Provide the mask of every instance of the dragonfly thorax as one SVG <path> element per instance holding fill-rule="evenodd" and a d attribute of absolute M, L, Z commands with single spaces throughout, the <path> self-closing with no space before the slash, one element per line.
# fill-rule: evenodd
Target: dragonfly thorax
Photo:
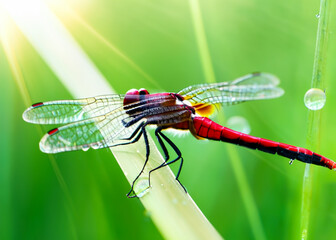
<path fill-rule="evenodd" d="M 180 100 L 178 97 L 176 100 L 176 105 L 181 105 L 185 107 L 185 109 L 189 110 L 192 114 L 195 114 L 195 112 L 196 114 L 195 109 L 192 105 L 188 100 Z"/>

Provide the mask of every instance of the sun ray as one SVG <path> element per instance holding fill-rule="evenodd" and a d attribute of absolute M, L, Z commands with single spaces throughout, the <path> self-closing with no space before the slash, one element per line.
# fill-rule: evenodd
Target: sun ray
<path fill-rule="evenodd" d="M 13 0 L 9 1 L 4 1 L 3 5 L 5 9 L 25 36 L 61 81 L 68 89 L 72 89 L 74 96 L 77 98 L 94 95 L 108 94 L 114 92 L 108 82 L 100 72 L 95 65 L 74 39 L 61 22 L 52 12 L 44 2 L 37 0 L 32 0 L 28 1 L 22 0 Z M 84 86 L 80 88 L 77 86 Z"/>
<path fill-rule="evenodd" d="M 10 25 L 8 17 L 4 11 L 0 11 L 1 15 L 0 24 L 1 22 L 0 31 L 0 40 L 4 50 L 10 68 L 13 75 L 13 78 L 18 88 L 21 95 L 26 106 L 31 106 L 31 99 L 27 88 L 24 79 L 23 75 L 12 46 L 11 46 L 10 42 L 11 33 L 12 29 L 9 28 Z M 73 201 L 71 197 L 69 189 L 66 183 L 53 154 L 48 156 L 54 172 L 63 192 L 64 192 L 68 204 L 70 209 L 73 209 Z M 74 235 L 76 236 L 76 231 L 72 225 L 72 230 Z M 43 133 L 41 127 L 38 128 L 41 135 Z M 73 219 L 69 215 L 71 223 L 73 223 Z"/>
<path fill-rule="evenodd" d="M 156 87 L 162 89 L 162 88 L 158 82 L 156 81 L 138 65 L 129 57 L 118 48 L 117 47 L 98 32 L 89 24 L 81 17 L 71 9 L 69 8 L 67 9 L 71 17 L 73 18 L 79 23 L 83 26 L 93 35 L 115 53 L 126 62 L 134 69 L 144 77 L 145 79 Z"/>

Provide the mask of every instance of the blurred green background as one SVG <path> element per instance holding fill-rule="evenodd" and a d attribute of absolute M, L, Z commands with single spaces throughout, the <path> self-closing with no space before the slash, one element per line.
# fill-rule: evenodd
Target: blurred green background
<path fill-rule="evenodd" d="M 23 121 L 21 115 L 28 105 L 40 101 L 73 98 L 13 22 L 9 19 L 10 33 L 6 37 L 9 41 L 10 51 L 14 56 L 23 81 L 17 81 L 13 74 L 6 46 L 0 48 L 0 105 L 1 109 L 0 142 L 0 239 L 160 239 L 162 238 L 138 199 L 128 200 L 125 195 L 130 186 L 109 150 L 63 153 L 55 155 L 48 155 L 40 152 L 37 142 L 50 127 L 34 126 Z M 304 93 L 310 88 L 316 35 L 319 1 L 307 0 L 292 1 L 242 0 L 199 0 L 206 37 L 215 75 L 217 81 L 228 81 L 250 72 L 261 71 L 273 73 L 281 79 L 281 87 L 285 89 L 285 95 L 278 99 L 243 104 L 224 108 L 226 118 L 237 115 L 244 117 L 249 121 L 253 135 L 304 147 L 306 143 L 307 125 L 307 110 L 303 102 Z M 176 92 L 189 85 L 205 82 L 189 1 L 177 0 L 109 0 L 81 1 L 77 0 L 61 1 L 54 0 L 46 2 L 118 93 L 125 93 L 128 89 L 145 87 L 151 91 L 169 91 Z M 252 239 L 256 237 L 253 233 L 254 224 L 249 221 L 244 200 L 244 190 L 240 190 L 224 143 L 197 140 L 189 135 L 173 140 L 183 153 L 185 161 L 180 179 L 202 211 L 222 236 L 228 239 Z M 299 239 L 303 174 L 304 164 L 297 162 L 290 166 L 287 159 L 235 146 L 247 178 L 248 186 L 254 201 L 249 203 L 256 207 L 263 231 L 267 239 Z M 336 216 L 336 174 L 328 169 L 314 166 L 312 202 L 308 235 L 310 239 L 331 239 L 335 236 Z M 332 14 L 330 42 L 325 70 L 325 86 L 327 102 L 321 113 L 322 119 L 318 152 L 330 158 L 336 158 L 335 91 L 336 63 L 335 30 L 335 14 Z M 112 50 L 67 11 L 68 6 L 78 14 L 83 20 L 143 69 L 155 82 L 151 82 Z"/>

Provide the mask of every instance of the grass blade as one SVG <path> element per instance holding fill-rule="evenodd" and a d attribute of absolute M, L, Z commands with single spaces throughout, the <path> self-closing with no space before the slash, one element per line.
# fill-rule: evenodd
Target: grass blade
<path fill-rule="evenodd" d="M 244 172 L 239 154 L 237 152 L 236 147 L 229 144 L 225 144 L 234 172 L 239 188 L 247 213 L 249 220 L 255 239 L 266 239 L 265 235 L 255 202 L 249 186 L 247 180 L 245 172 Z M 216 82 L 216 79 L 211 58 L 209 51 L 205 33 L 204 28 L 201 12 L 198 0 L 189 0 L 194 27 L 194 29 L 197 41 L 205 79 L 207 83 L 212 83 Z M 221 113 L 221 121 L 224 122 L 224 113 Z"/>
<path fill-rule="evenodd" d="M 318 24 L 316 40 L 316 44 L 312 77 L 311 86 L 313 88 L 325 89 L 324 78 L 324 67 L 326 63 L 326 58 L 328 42 L 328 29 L 330 10 L 330 0 L 320 0 L 320 9 L 319 14 L 315 15 L 318 19 Z M 300 231 L 301 235 L 301 239 L 308 239 L 309 227 L 309 221 L 311 209 L 312 188 L 313 168 L 308 164 L 306 164 L 303 180 L 302 196 L 301 217 L 301 227 Z M 321 120 L 321 111 L 316 111 L 308 110 L 308 112 L 307 148 L 316 151 L 319 149 L 319 136 Z"/>

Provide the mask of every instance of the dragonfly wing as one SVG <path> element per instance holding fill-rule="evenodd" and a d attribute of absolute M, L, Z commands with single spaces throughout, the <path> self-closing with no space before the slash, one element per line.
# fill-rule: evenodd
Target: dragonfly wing
<path fill-rule="evenodd" d="M 258 72 L 254 73 L 251 73 L 236 79 L 231 82 L 230 81 L 230 85 L 270 85 L 277 86 L 280 82 L 279 78 L 272 74 L 263 72 Z"/>
<path fill-rule="evenodd" d="M 121 107 L 123 104 L 124 95 L 108 95 L 95 97 L 76 100 L 69 100 L 53 101 L 41 103 L 37 103 L 33 105 L 24 112 L 23 115 L 24 120 L 31 123 L 40 124 L 64 124 L 72 122 L 75 122 L 95 117 L 104 115 Z"/>
<path fill-rule="evenodd" d="M 145 119 L 141 119 L 131 125 L 126 127 L 127 123 L 133 119 L 127 115 L 124 111 L 117 111 L 109 114 L 96 117 L 72 123 L 66 125 L 49 131 L 40 141 L 40 150 L 47 153 L 55 153 L 67 151 L 84 150 L 91 148 L 96 149 L 110 147 L 121 144 L 130 142 L 132 138 L 134 138 L 136 131 L 138 131 L 140 125 L 146 121 Z"/>
<path fill-rule="evenodd" d="M 190 101 L 193 105 L 198 104 L 215 104 L 230 105 L 252 100 L 256 100 L 274 98 L 281 96 L 285 91 L 277 86 L 279 82 L 278 78 L 272 74 L 266 73 L 252 73 L 235 80 L 231 82 L 216 83 L 210 84 L 201 84 L 188 87 L 179 92 L 185 99 Z"/>

